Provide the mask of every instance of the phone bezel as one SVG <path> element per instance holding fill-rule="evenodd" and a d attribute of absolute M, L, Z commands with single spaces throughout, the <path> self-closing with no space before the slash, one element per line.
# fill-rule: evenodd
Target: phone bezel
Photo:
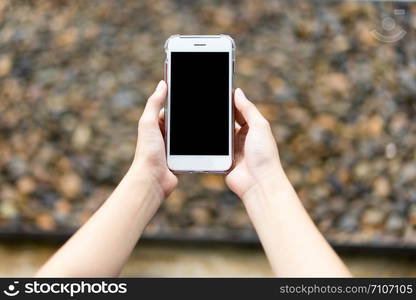
<path fill-rule="evenodd" d="M 167 163 L 168 167 L 172 172 L 179 173 L 201 172 L 208 173 L 224 173 L 231 169 L 233 162 L 233 145 L 234 125 L 233 102 L 234 66 L 235 60 L 234 42 L 231 37 L 225 35 L 207 36 L 183 36 L 177 35 L 169 38 L 166 43 L 165 47 L 166 53 L 165 78 L 168 88 L 168 93 L 165 111 L 165 129 L 166 151 Z M 169 126 L 170 104 L 171 52 L 229 52 L 229 134 L 229 155 L 170 155 L 170 130 Z"/>

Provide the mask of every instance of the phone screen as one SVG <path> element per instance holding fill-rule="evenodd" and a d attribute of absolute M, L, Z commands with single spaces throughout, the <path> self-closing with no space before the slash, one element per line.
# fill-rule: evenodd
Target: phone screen
<path fill-rule="evenodd" d="M 229 62 L 230 56 L 228 52 L 171 52 L 170 109 L 170 155 L 229 155 L 229 128 L 230 124 L 229 115 Z"/>

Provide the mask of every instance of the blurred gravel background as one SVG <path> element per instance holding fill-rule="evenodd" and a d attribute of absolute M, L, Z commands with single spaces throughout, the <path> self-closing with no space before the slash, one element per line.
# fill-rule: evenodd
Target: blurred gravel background
<path fill-rule="evenodd" d="M 416 4 L 297 1 L 137 1 L 62 0 L 14 1 L 2 0 L 0 4 L 0 232 L 69 232 L 84 222 L 107 197 L 126 171 L 134 153 L 137 123 L 146 99 L 163 75 L 164 41 L 172 34 L 231 34 L 237 43 L 237 83 L 259 107 L 272 124 L 284 166 L 301 199 L 326 237 L 339 244 L 355 243 L 416 246 L 416 80 Z M 256 236 L 240 202 L 226 187 L 221 176 L 215 175 L 182 175 L 180 186 L 166 201 L 145 233 L 148 237 L 253 240 Z M 372 28 L 383 33 L 382 19 L 390 15 L 407 34 L 396 43 L 382 43 L 373 37 Z M 406 11 L 404 15 L 394 16 L 393 11 L 398 8 Z"/>

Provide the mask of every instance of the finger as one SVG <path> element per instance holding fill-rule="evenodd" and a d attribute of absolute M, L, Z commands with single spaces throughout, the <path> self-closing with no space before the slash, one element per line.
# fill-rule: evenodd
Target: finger
<path fill-rule="evenodd" d="M 265 123 L 267 123 L 266 119 L 261 114 L 253 103 L 247 99 L 243 92 L 240 88 L 237 88 L 235 92 L 235 105 L 237 112 L 238 110 L 237 116 L 235 116 L 240 118 L 240 117 L 238 113 L 240 113 L 242 118 L 247 122 L 249 126 L 254 126 L 258 124 Z M 241 123 L 243 121 L 240 119 Z"/>
<path fill-rule="evenodd" d="M 163 107 L 159 112 L 159 121 L 160 121 L 164 122 L 165 118 L 165 110 Z"/>
<path fill-rule="evenodd" d="M 235 126 L 235 130 L 239 131 L 240 130 L 242 126 L 237 122 L 235 122 L 234 126 L 235 124 L 234 128 Z"/>
<path fill-rule="evenodd" d="M 236 136 L 241 128 L 240 124 L 237 123 L 239 122 L 235 122 L 234 129 L 234 135 Z"/>
<path fill-rule="evenodd" d="M 244 147 L 245 141 L 249 127 L 247 126 L 245 126 L 240 128 L 235 136 L 234 144 L 235 146 L 235 153 L 236 161 L 238 162 L 243 155 L 244 151 Z"/>
<path fill-rule="evenodd" d="M 248 123 L 246 121 L 239 110 L 235 107 L 234 108 L 234 114 L 236 123 L 240 125 L 240 126 L 244 126 Z"/>
<path fill-rule="evenodd" d="M 167 88 L 166 84 L 163 80 L 158 83 L 158 84 L 155 90 L 148 100 L 143 113 L 142 118 L 144 118 L 147 120 L 158 121 L 158 119 L 159 113 L 164 104 L 166 100 Z"/>
<path fill-rule="evenodd" d="M 159 120 L 159 126 L 161 131 L 164 136 L 165 132 L 165 113 L 164 108 L 162 108 L 159 113 L 158 122 Z"/>

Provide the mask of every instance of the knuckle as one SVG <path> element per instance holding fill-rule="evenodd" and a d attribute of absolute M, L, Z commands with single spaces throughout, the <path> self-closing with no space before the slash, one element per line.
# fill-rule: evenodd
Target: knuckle
<path fill-rule="evenodd" d="M 148 101 L 152 103 L 160 101 L 160 100 L 162 97 L 162 96 L 161 92 L 155 91 L 157 92 L 155 92 L 149 97 Z"/>
<path fill-rule="evenodd" d="M 155 102 L 156 98 L 156 96 L 157 95 L 153 94 L 148 98 L 147 105 L 151 104 L 150 105 L 154 102 Z"/>
<path fill-rule="evenodd" d="M 146 116 L 142 116 L 139 121 L 139 127 L 148 127 L 152 125 L 153 121 L 154 120 L 152 120 Z"/>
<path fill-rule="evenodd" d="M 270 124 L 268 120 L 263 117 L 260 117 L 257 121 L 258 126 L 259 126 L 266 129 L 269 128 L 270 128 Z"/>

